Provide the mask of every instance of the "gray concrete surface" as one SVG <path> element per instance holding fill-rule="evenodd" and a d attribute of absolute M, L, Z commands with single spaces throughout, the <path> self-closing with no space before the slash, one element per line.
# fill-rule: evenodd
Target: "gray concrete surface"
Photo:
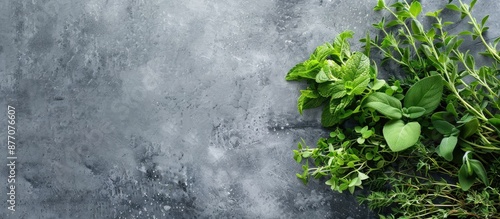
<path fill-rule="evenodd" d="M 184 1 L 156 0 L 0 0 L 0 98 L 2 130 L 0 136 L 3 143 L 7 138 L 7 105 L 16 107 L 16 212 L 10 213 L 4 200 L 0 212 L 3 218 L 291 218 L 366 218 L 375 216 L 363 206 L 359 207 L 351 195 L 334 193 L 320 182 L 313 182 L 306 186 L 294 177 L 301 167 L 293 161 L 291 152 L 301 137 L 311 144 L 327 132 L 320 128 L 319 111 L 310 111 L 301 117 L 296 110 L 296 97 L 303 84 L 286 82 L 283 77 L 293 65 L 307 58 L 314 48 L 346 29 L 354 30 L 358 40 L 381 15 L 371 11 L 376 1 L 285 0 L 188 0 Z M 4 185 L 8 176 L 8 166 L 2 165 L 0 179 Z M 8 164 L 6 147 L 2 147 L 0 161 Z M 7 199 L 7 186 L 1 187 L 0 200 Z M 484 8 L 494 13 L 494 8 L 479 2 Z"/>

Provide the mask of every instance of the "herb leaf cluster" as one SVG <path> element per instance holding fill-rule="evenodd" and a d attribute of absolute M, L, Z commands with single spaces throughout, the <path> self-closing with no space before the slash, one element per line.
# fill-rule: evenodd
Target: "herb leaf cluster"
<path fill-rule="evenodd" d="M 302 165 L 303 172 L 296 175 L 305 183 L 312 178 L 325 178 L 325 183 L 338 192 L 349 191 L 353 193 L 359 188 L 369 187 L 369 194 L 359 196 L 359 201 L 367 203 L 370 208 L 379 211 L 381 218 L 444 218 L 448 217 L 471 218 L 500 218 L 500 184 L 496 180 L 500 175 L 500 99 L 499 74 L 500 52 L 496 49 L 500 38 L 489 41 L 483 36 L 488 30 L 488 15 L 478 21 L 472 13 L 477 0 L 473 0 L 468 4 L 460 0 L 455 2 L 451 1 L 439 10 L 423 13 L 421 3 L 400 1 L 388 6 L 384 0 L 378 0 L 374 11 L 383 11 L 388 16 L 373 25 L 380 33 L 373 37 L 368 35 L 360 41 L 364 44 L 364 52 L 352 52 L 348 40 L 353 37 L 353 31 L 346 31 L 338 35 L 332 43 L 326 43 L 316 48 L 307 61 L 298 64 L 287 73 L 286 81 L 305 81 L 309 87 L 300 91 L 297 106 L 300 115 L 306 109 L 322 107 L 321 124 L 331 132 L 327 138 L 320 138 L 315 147 L 307 146 L 303 140 L 294 151 L 294 159 Z M 383 54 L 382 64 L 396 63 L 404 74 L 403 78 L 378 79 L 377 60 L 370 59 L 373 49 Z M 467 20 L 470 25 L 458 34 L 452 34 L 447 31 L 456 22 L 444 20 L 440 13 L 445 10 L 459 13 L 461 20 Z M 464 42 L 480 44 L 485 50 L 479 54 L 474 54 L 463 46 Z M 479 65 L 475 59 L 487 59 L 489 64 Z M 422 19 L 432 20 L 431 25 L 423 25 Z"/>

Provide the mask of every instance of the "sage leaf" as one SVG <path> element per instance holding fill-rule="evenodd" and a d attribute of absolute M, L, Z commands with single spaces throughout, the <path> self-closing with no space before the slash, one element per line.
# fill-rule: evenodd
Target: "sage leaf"
<path fill-rule="evenodd" d="M 444 135 L 451 135 L 455 126 L 448 122 L 444 120 L 434 120 L 433 118 L 432 123 L 433 125 L 436 130 L 440 133 Z"/>
<path fill-rule="evenodd" d="M 437 108 L 441 100 L 443 92 L 443 82 L 441 76 L 436 75 L 434 76 L 430 76 L 423 79 L 415 83 L 408 91 L 405 96 L 404 101 L 404 106 L 408 108 L 412 106 L 416 106 L 425 108 L 425 114 L 429 114 Z"/>
<path fill-rule="evenodd" d="M 477 132 L 479 128 L 480 124 L 477 118 L 475 118 L 465 123 L 461 128 L 461 132 L 460 130 L 461 136 L 461 137 L 466 138 L 471 136 Z"/>
<path fill-rule="evenodd" d="M 461 167 L 458 173 L 459 182 L 460 186 L 463 191 L 468 191 L 473 184 L 474 184 L 476 177 L 473 175 L 469 175 L 468 173 L 466 164 L 464 162 Z"/>
<path fill-rule="evenodd" d="M 447 160 L 448 161 L 452 161 L 453 159 L 453 152 L 458 141 L 458 138 L 455 136 L 451 136 L 443 138 L 440 144 L 436 149 L 436 153 Z"/>
<path fill-rule="evenodd" d="M 386 116 L 391 119 L 399 119 L 402 117 L 401 108 L 401 102 L 397 99 L 384 93 L 380 92 L 376 92 L 371 94 L 364 100 L 364 102 L 363 106 L 371 108 Z"/>
<path fill-rule="evenodd" d="M 376 91 L 377 90 L 381 89 L 386 83 L 385 80 L 379 79 L 381 80 L 377 79 L 374 79 L 373 85 L 372 85 L 371 89 Z"/>
<path fill-rule="evenodd" d="M 487 186 L 489 186 L 489 181 L 484 167 L 480 161 L 475 159 L 470 159 L 469 161 L 474 173 L 475 173 L 478 178 Z"/>
<path fill-rule="evenodd" d="M 385 124 L 383 128 L 383 135 L 390 149 L 395 152 L 401 151 L 406 149 L 416 144 L 419 138 L 421 130 L 420 124 L 417 122 L 411 122 L 406 124 L 401 120 L 392 120 Z"/>
<path fill-rule="evenodd" d="M 413 106 L 408 108 L 403 108 L 403 113 L 405 116 L 406 117 L 413 119 L 420 117 L 424 114 L 426 110 L 422 107 Z"/>

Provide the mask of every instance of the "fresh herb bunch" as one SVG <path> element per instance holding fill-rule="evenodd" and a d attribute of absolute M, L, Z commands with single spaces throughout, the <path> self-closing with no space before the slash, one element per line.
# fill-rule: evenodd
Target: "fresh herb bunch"
<path fill-rule="evenodd" d="M 341 192 L 347 190 L 354 193 L 356 187 L 369 186 L 369 195 L 359 197 L 360 202 L 366 202 L 369 207 L 380 212 L 382 218 L 407 217 L 445 218 L 450 216 L 462 218 L 500 218 L 500 198 L 498 178 L 500 169 L 500 139 L 500 103 L 499 70 L 500 54 L 496 48 L 500 38 L 495 39 L 492 44 L 485 39 L 487 16 L 478 22 L 472 13 L 476 0 L 466 4 L 459 0 L 457 4 L 447 4 L 446 8 L 424 14 L 433 20 L 432 26 L 425 28 L 420 20 L 422 8 L 419 2 L 397 2 L 388 6 L 383 0 L 379 0 L 374 11 L 386 11 L 392 18 L 384 19 L 373 25 L 381 34 L 372 38 L 368 36 L 360 41 L 365 43 L 364 52 L 351 52 L 348 40 L 354 34 L 349 30 L 338 35 L 333 42 L 318 46 L 309 59 L 293 67 L 286 76 L 286 80 L 304 80 L 309 86 L 301 94 L 298 100 L 298 109 L 301 114 L 304 109 L 323 107 L 321 124 L 331 130 L 329 138 L 320 138 L 315 148 L 309 147 L 302 141 L 294 151 L 294 159 L 303 165 L 303 173 L 296 175 L 306 183 L 311 178 L 327 177 L 326 184 L 331 186 L 332 190 Z M 396 62 L 405 74 L 401 81 L 393 79 L 386 81 L 377 78 L 377 66 L 370 63 L 371 48 L 381 51 L 384 57 L 381 63 Z M 441 15 L 442 10 L 458 11 L 463 19 L 469 20 L 470 28 L 456 34 L 447 33 L 447 27 L 455 23 L 443 20 Z M 490 65 L 478 66 L 474 60 L 478 56 L 463 48 L 463 42 L 469 40 L 468 36 L 486 48 L 482 54 L 490 59 Z M 315 167 L 309 166 L 310 161 Z"/>

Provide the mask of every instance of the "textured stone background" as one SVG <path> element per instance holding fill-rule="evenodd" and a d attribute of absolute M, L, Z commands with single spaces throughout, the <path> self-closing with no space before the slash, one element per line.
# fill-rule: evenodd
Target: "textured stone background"
<path fill-rule="evenodd" d="M 301 137 L 311 144 L 327 132 L 319 127 L 319 111 L 309 111 L 300 117 L 296 109 L 297 92 L 305 84 L 285 82 L 284 76 L 293 65 L 307 58 L 314 48 L 347 28 L 357 32 L 353 44 L 368 31 L 373 31 L 370 25 L 382 16 L 371 11 L 376 1 L 304 0 L 179 0 L 2 0 L 0 4 L 0 123 L 6 124 L 7 104 L 16 107 L 18 134 L 17 211 L 13 214 L 7 211 L 4 200 L 0 212 L 3 218 L 293 218 L 366 218 L 375 216 L 364 207 L 359 207 L 351 195 L 331 192 L 322 182 L 312 182 L 306 187 L 294 177 L 301 167 L 293 161 L 291 152 Z M 481 2 L 477 6 L 492 15 L 490 25 L 494 29 L 499 29 L 494 19 L 499 3 Z M 2 165 L 0 181 L 6 181 L 7 167 Z M 6 148 L 2 147 L 0 161 L 6 164 Z M 6 141 L 7 131 L 3 124 L 0 139 Z M 1 190 L 0 200 L 7 198 L 5 185 Z"/>

